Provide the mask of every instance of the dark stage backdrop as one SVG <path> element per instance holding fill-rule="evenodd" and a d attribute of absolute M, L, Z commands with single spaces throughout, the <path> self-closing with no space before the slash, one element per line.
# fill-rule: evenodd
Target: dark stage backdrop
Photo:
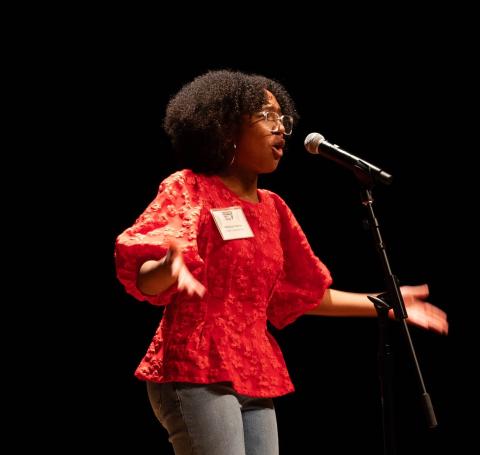
<path fill-rule="evenodd" d="M 116 46 L 103 45 L 94 53 L 85 72 L 87 84 L 78 88 L 90 105 L 86 126 L 90 134 L 78 140 L 89 163 L 82 182 L 85 193 L 80 222 L 94 239 L 88 251 L 91 260 L 88 275 L 93 273 L 96 290 L 83 299 L 81 311 L 87 321 L 81 333 L 83 355 L 77 364 L 86 398 L 81 400 L 91 417 L 82 429 L 81 440 L 108 452 L 134 446 L 137 453 L 173 453 L 149 406 L 144 384 L 132 376 L 162 316 L 162 309 L 138 302 L 126 294 L 115 278 L 113 256 L 114 238 L 132 223 L 154 197 L 160 181 L 177 168 L 161 124 L 167 102 L 187 81 L 209 69 L 228 68 L 263 74 L 281 81 L 296 101 L 301 120 L 289 141 L 288 149 L 276 173 L 260 177 L 260 186 L 279 193 L 293 210 L 317 254 L 331 269 L 336 289 L 366 292 L 383 291 L 383 277 L 369 232 L 364 229 L 358 182 L 348 170 L 304 150 L 303 141 L 309 132 L 319 132 L 332 142 L 393 174 L 393 185 L 374 189 L 375 206 L 393 269 L 402 284 L 429 283 L 432 301 L 450 314 L 451 336 L 445 337 L 411 327 L 410 332 L 439 423 L 437 430 L 428 430 L 422 413 L 419 388 L 406 344 L 394 322 L 390 326 L 395 363 L 394 382 L 397 417 L 398 454 L 434 453 L 447 446 L 463 415 L 456 413 L 451 382 L 446 378 L 461 367 L 453 345 L 460 316 L 456 287 L 463 265 L 456 261 L 457 238 L 456 219 L 462 208 L 451 200 L 458 188 L 457 161 L 441 158 L 454 152 L 448 132 L 455 121 L 455 91 L 438 52 L 433 48 L 427 57 L 421 48 L 399 45 L 387 53 L 375 48 L 355 47 L 315 62 L 296 56 L 294 48 L 288 50 L 289 57 L 265 55 L 260 61 L 231 52 L 215 57 L 190 50 L 181 64 L 150 43 L 147 50 L 136 41 Z M 377 363 L 377 320 L 318 318 L 304 316 L 283 331 L 272 331 L 283 350 L 297 392 L 276 400 L 282 454 L 319 453 L 383 453 Z"/>

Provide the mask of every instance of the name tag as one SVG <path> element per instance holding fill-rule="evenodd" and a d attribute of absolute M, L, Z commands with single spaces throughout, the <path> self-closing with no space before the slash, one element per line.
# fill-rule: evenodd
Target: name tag
<path fill-rule="evenodd" d="M 210 211 L 223 240 L 240 239 L 254 237 L 254 235 L 250 227 L 241 207 L 234 206 L 232 207 L 217 209 L 211 209 Z"/>

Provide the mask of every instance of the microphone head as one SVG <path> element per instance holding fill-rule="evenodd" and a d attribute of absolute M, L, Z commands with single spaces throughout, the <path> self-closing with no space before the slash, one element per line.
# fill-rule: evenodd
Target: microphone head
<path fill-rule="evenodd" d="M 313 133 L 308 134 L 304 142 L 305 147 L 308 152 L 312 154 L 319 154 L 318 149 L 320 144 L 325 140 L 324 136 L 318 133 L 315 132 Z"/>

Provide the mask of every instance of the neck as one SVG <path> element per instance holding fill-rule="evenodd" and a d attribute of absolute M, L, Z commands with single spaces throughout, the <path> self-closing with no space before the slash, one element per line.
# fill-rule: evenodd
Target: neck
<path fill-rule="evenodd" d="M 257 188 L 258 176 L 257 174 L 247 173 L 242 173 L 237 170 L 233 173 L 230 169 L 219 175 L 219 176 L 226 186 L 241 198 L 256 202 L 258 202 Z"/>

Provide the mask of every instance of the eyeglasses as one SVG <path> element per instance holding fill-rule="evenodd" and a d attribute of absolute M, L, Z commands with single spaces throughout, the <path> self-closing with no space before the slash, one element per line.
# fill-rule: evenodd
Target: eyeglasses
<path fill-rule="evenodd" d="M 263 115 L 265 121 L 267 125 L 271 132 L 278 132 L 280 122 L 284 128 L 284 135 L 291 135 L 293 128 L 293 117 L 289 115 L 281 115 L 281 117 L 278 113 L 271 111 L 264 111 L 259 113 L 259 115 Z"/>

